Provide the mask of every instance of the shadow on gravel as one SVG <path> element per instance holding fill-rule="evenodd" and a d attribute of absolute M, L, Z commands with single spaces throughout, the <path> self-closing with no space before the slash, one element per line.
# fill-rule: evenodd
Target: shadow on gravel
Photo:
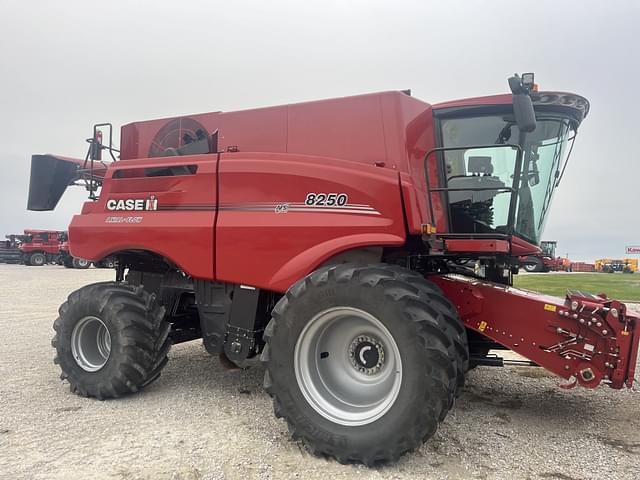
<path fill-rule="evenodd" d="M 602 407 L 588 396 L 578 395 L 542 384 L 516 385 L 510 382 L 501 382 L 498 374 L 489 384 L 472 372 L 461 396 L 457 400 L 455 410 L 463 415 L 465 411 L 483 412 L 503 423 L 527 421 L 543 426 L 555 426 L 559 422 L 566 424 L 569 418 L 570 424 L 576 427 L 588 422 L 593 415 L 603 414 Z M 195 395 L 238 396 L 249 402 L 255 396 L 268 398 L 263 389 L 264 368 L 257 359 L 251 360 L 247 369 L 230 370 L 222 365 L 218 357 L 207 354 L 199 340 L 174 347 L 169 355 L 170 360 L 159 381 L 146 388 L 146 392 L 155 391 L 158 395 L 163 390 L 173 392 L 187 389 Z M 513 372 L 503 371 L 500 375 L 513 375 Z"/>
<path fill-rule="evenodd" d="M 223 366 L 218 357 L 209 355 L 205 350 L 200 340 L 190 342 L 174 346 L 169 354 L 169 362 L 163 371 L 159 380 L 145 389 L 145 391 L 176 390 L 188 390 L 195 394 L 215 392 L 221 395 L 241 395 L 246 398 L 257 394 L 266 396 L 263 387 L 264 370 L 258 358 L 249 361 L 246 369 L 230 369 Z"/>
<path fill-rule="evenodd" d="M 543 427 L 555 428 L 560 423 L 571 426 L 577 429 L 583 424 L 588 424 L 593 416 L 606 414 L 606 407 L 596 402 L 587 395 L 576 395 L 574 391 L 565 391 L 557 387 L 550 387 L 546 384 L 516 385 L 506 382 L 500 382 L 496 378 L 495 383 L 477 382 L 470 378 L 456 404 L 456 409 L 463 412 L 468 411 L 483 411 L 505 423 L 516 422 L 524 422 Z M 505 375 L 513 373 L 504 372 Z"/>

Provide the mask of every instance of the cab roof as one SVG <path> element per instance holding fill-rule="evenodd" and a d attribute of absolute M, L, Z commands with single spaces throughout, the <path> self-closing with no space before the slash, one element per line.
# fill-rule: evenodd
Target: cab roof
<path fill-rule="evenodd" d="M 532 98 L 534 107 L 541 106 L 556 106 L 561 108 L 570 110 L 575 118 L 580 122 L 586 117 L 590 109 L 590 105 L 587 99 L 577 94 L 566 92 L 560 92 L 544 91 L 539 93 Z M 512 104 L 512 94 L 499 94 L 488 96 L 467 98 L 439 103 L 432 105 L 434 111 L 442 110 L 452 108 Z"/>

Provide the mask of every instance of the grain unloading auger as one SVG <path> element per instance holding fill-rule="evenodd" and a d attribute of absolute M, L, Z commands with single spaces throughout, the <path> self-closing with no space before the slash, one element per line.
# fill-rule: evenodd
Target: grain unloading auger
<path fill-rule="evenodd" d="M 54 324 L 56 359 L 73 392 L 104 399 L 135 392 L 159 377 L 171 344 L 201 338 L 207 351 L 240 365 L 258 354 L 266 367 L 264 385 L 274 402 L 275 415 L 286 419 L 294 437 L 302 439 L 314 453 L 370 465 L 396 459 L 431 436 L 452 406 L 471 366 L 505 364 L 489 350 L 511 349 L 528 359 L 519 363 L 539 365 L 574 383 L 592 388 L 603 383 L 615 388 L 632 385 L 638 346 L 637 320 L 621 302 L 575 291 L 562 300 L 512 288 L 521 257 L 536 254 L 555 188 L 562 177 L 577 129 L 589 111 L 589 102 L 577 94 L 536 91 L 531 74 L 509 78 L 511 93 L 429 105 L 404 90 L 229 113 L 218 112 L 128 124 L 122 128 L 120 159 L 104 164 L 102 150 L 114 151 L 111 140 L 103 146 L 99 127 L 95 127 L 86 161 L 34 155 L 28 208 L 52 210 L 68 184 L 84 178 L 91 196 L 69 227 L 71 254 L 94 261 L 110 257 L 116 266 L 116 281 L 89 285 L 71 294 Z"/>

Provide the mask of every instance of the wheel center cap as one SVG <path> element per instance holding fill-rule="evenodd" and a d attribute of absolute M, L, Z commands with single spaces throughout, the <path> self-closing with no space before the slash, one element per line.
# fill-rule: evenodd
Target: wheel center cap
<path fill-rule="evenodd" d="M 384 363 L 384 350 L 381 344 L 375 339 L 368 336 L 359 336 L 352 341 L 349 351 L 350 360 L 353 367 L 357 370 L 367 375 L 372 375 L 380 371 Z"/>
<path fill-rule="evenodd" d="M 373 368 L 377 364 L 379 359 L 379 355 L 375 346 L 370 342 L 362 342 L 356 347 L 355 352 L 355 358 L 357 363 L 366 368 Z"/>

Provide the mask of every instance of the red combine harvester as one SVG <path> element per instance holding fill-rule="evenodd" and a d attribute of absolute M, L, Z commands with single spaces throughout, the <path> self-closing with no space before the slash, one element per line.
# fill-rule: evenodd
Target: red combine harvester
<path fill-rule="evenodd" d="M 566 387 L 607 385 L 615 389 L 632 386 L 638 346 L 637 320 L 620 301 L 571 290 L 563 300 L 512 288 L 520 257 L 540 253 L 538 242 L 576 131 L 590 109 L 587 100 L 571 93 L 537 92 L 531 74 L 509 78 L 511 93 L 431 105 L 398 91 L 227 113 L 218 112 L 128 124 L 122 128 L 118 162 L 109 124 L 95 125 L 86 159 L 33 155 L 28 209 L 53 210 L 68 184 L 85 183 L 91 196 L 69 227 L 71 254 L 95 261 L 108 257 L 117 258 L 115 280 L 86 286 L 71 294 L 54 321 L 56 360 L 74 393 L 105 399 L 136 392 L 160 376 L 171 344 L 201 338 L 207 350 L 239 365 L 259 354 L 266 367 L 264 386 L 273 399 L 275 414 L 287 420 L 294 438 L 301 438 L 315 454 L 371 465 L 395 460 L 431 437 L 454 404 L 470 365 L 503 365 L 509 361 L 486 354 L 492 349 L 512 350 L 531 360 L 518 363 L 539 365 L 569 381 Z"/>
<path fill-rule="evenodd" d="M 21 254 L 21 261 L 24 265 L 31 266 L 41 266 L 50 263 L 59 263 L 61 253 L 60 246 L 62 242 L 66 240 L 66 232 L 50 230 L 38 230 L 30 229 L 24 231 L 24 236 L 22 236 L 22 242 L 19 247 Z"/>
<path fill-rule="evenodd" d="M 69 252 L 67 232 L 63 231 L 47 230 L 31 230 L 24 230 L 24 235 L 18 237 L 21 242 L 18 247 L 21 253 L 21 263 L 28 266 L 40 266 L 50 263 L 63 265 L 68 268 L 85 269 L 91 267 L 91 262 L 84 259 L 71 256 Z"/>
<path fill-rule="evenodd" d="M 556 257 L 556 251 L 557 241 L 541 241 L 540 246 L 541 252 L 536 255 L 529 255 L 521 258 L 521 266 L 528 272 L 539 272 L 562 271 L 567 271 L 570 267 L 571 263 L 568 258 Z"/>

